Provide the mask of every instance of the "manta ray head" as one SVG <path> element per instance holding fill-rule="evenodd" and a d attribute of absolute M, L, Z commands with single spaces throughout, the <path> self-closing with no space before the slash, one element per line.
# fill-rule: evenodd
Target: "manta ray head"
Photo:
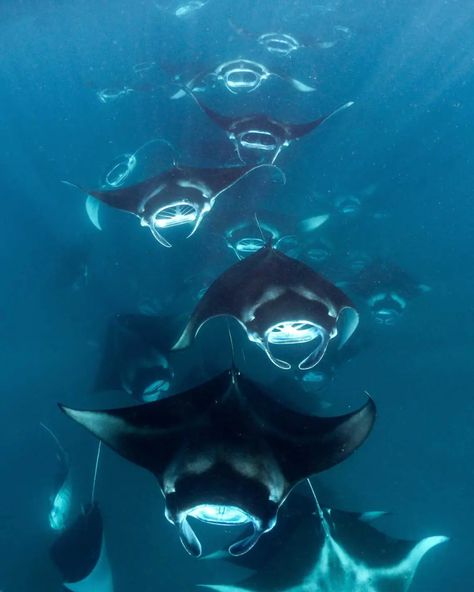
<path fill-rule="evenodd" d="M 253 532 L 229 546 L 229 554 L 236 556 L 245 554 L 256 544 L 262 534 L 272 529 L 276 522 L 278 508 L 283 498 L 282 492 L 275 492 L 271 486 L 252 475 L 252 467 L 248 467 L 247 475 L 225 463 L 216 463 L 210 462 L 208 468 L 204 461 L 201 473 L 198 467 L 194 465 L 194 471 L 178 477 L 172 484 L 165 479 L 163 490 L 165 494 L 166 506 L 165 514 L 167 519 L 178 528 L 180 540 L 188 553 L 193 556 L 200 557 L 202 550 L 201 544 L 187 518 L 194 518 L 209 524 L 224 526 L 253 525 Z M 248 463 L 257 463 L 259 459 L 247 459 Z"/>
<path fill-rule="evenodd" d="M 337 334 L 336 319 L 328 308 L 323 302 L 316 300 L 311 300 L 293 291 L 280 291 L 276 290 L 272 293 L 268 292 L 266 301 L 261 301 L 254 311 L 254 317 L 247 327 L 249 338 L 260 346 L 265 352 L 274 365 L 287 371 L 293 367 L 288 358 L 294 359 L 293 353 L 302 354 L 302 359 L 296 364 L 300 370 L 309 370 L 318 364 L 325 354 L 329 341 Z M 290 355 L 289 347 L 294 351 Z"/>

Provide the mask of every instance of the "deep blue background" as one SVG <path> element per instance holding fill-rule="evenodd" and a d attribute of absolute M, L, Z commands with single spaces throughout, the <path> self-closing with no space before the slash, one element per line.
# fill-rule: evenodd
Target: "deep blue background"
<path fill-rule="evenodd" d="M 369 389 L 379 405 L 378 424 L 366 445 L 349 461 L 331 471 L 326 478 L 346 508 L 391 510 L 383 525 L 388 532 L 411 538 L 444 533 L 453 539 L 424 558 L 413 586 L 413 591 L 467 591 L 472 583 L 473 527 L 473 328 L 474 44 L 474 7 L 466 0 L 432 0 L 385 2 L 337 2 L 332 13 L 312 8 L 311 1 L 213 1 L 184 21 L 162 12 L 151 1 L 4 2 L 0 9 L 0 102 L 1 176 L 1 393 L 0 587 L 6 591 L 52 590 L 54 577 L 45 558 L 52 535 L 47 530 L 46 514 L 54 466 L 53 446 L 38 426 L 41 420 L 55 429 L 71 455 L 78 497 L 88 496 L 96 443 L 60 416 L 55 401 L 91 405 L 90 388 L 106 321 L 112 312 L 136 311 L 139 300 L 150 297 L 163 304 L 178 294 L 188 309 L 192 300 L 182 283 L 201 267 L 215 275 L 233 262 L 223 244 L 211 241 L 204 222 L 198 235 L 179 248 L 163 250 L 135 220 L 116 212 L 104 212 L 104 233 L 95 230 L 84 215 L 84 198 L 59 182 L 63 179 L 96 186 L 107 165 L 120 153 L 131 152 L 152 137 L 165 137 L 178 147 L 183 163 L 224 165 L 233 155 L 220 133 L 188 99 L 171 102 L 165 85 L 172 72 L 194 72 L 239 55 L 259 59 L 304 80 L 316 75 L 318 91 L 304 96 L 283 83 L 271 82 L 239 103 L 251 109 L 270 104 L 273 115 L 305 122 L 351 99 L 356 105 L 283 153 L 279 161 L 289 177 L 285 187 L 248 179 L 219 201 L 211 215 L 217 217 L 247 199 L 304 217 L 319 210 L 315 193 L 352 193 L 372 183 L 378 187 L 369 207 L 353 228 L 343 225 L 337 235 L 342 251 L 361 248 L 395 261 L 433 290 L 413 304 L 398 327 L 377 335 L 376 343 L 343 371 L 335 386 L 335 398 Z M 161 496 L 151 477 L 106 451 L 99 480 L 99 496 L 105 517 L 116 590 L 190 589 L 191 584 L 221 579 L 207 566 L 187 558 L 172 527 L 164 521 Z M 329 50 L 306 49 L 287 59 L 270 57 L 251 41 L 234 35 L 227 17 L 258 33 L 276 29 L 318 39 L 337 23 L 350 28 L 351 36 Z M 94 93 L 97 88 L 138 83 L 132 65 L 147 60 L 157 61 L 141 90 L 115 103 L 101 104 Z M 72 289 L 85 263 L 89 271 L 88 284 Z M 237 108 L 238 100 L 219 98 L 223 109 Z M 359 331 L 366 331 L 370 320 L 363 317 Z M 380 209 L 388 215 L 382 219 L 372 217 Z"/>

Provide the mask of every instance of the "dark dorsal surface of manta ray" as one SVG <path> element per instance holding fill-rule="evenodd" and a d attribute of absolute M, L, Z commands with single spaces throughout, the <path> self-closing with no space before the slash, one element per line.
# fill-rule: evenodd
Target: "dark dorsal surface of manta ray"
<path fill-rule="evenodd" d="M 174 376 L 173 366 L 170 357 L 170 351 L 177 334 L 179 322 L 177 317 L 162 317 L 140 314 L 118 314 L 113 317 L 108 325 L 103 353 L 96 378 L 95 391 L 122 390 L 140 402 L 150 402 L 168 394 L 171 389 Z"/>
<path fill-rule="evenodd" d="M 289 83 L 297 90 L 301 92 L 312 92 L 317 89 L 285 74 L 272 71 L 262 64 L 251 60 L 243 59 L 236 59 L 221 64 L 212 70 L 201 72 L 191 79 L 186 85 L 187 89 L 193 92 L 203 92 L 210 86 L 220 83 L 232 94 L 243 94 L 253 92 L 259 88 L 261 84 L 272 77 L 277 77 Z M 177 99 L 185 96 L 186 91 L 181 89 L 172 95 L 171 99 Z"/>
<path fill-rule="evenodd" d="M 266 152 L 272 154 L 271 163 L 275 162 L 282 149 L 289 146 L 292 141 L 296 140 L 309 133 L 335 114 L 353 105 L 352 101 L 346 103 L 330 113 L 306 123 L 298 124 L 283 122 L 262 113 L 239 117 L 227 117 L 220 114 L 203 104 L 192 92 L 188 91 L 202 111 L 213 121 L 226 132 L 227 136 L 233 143 L 240 160 L 243 162 L 241 150 L 245 149 Z"/>
<path fill-rule="evenodd" d="M 156 240 L 166 247 L 172 247 L 171 243 L 163 236 L 163 230 L 186 224 L 192 227 L 189 237 L 195 233 L 203 219 L 212 208 L 217 197 L 249 173 L 265 165 L 252 166 L 212 168 L 174 167 L 158 175 L 137 184 L 112 190 L 88 190 L 68 182 L 66 183 L 77 188 L 109 206 L 128 212 L 138 217 L 142 226 L 148 226 Z"/>
<path fill-rule="evenodd" d="M 201 545 L 188 520 L 188 516 L 219 525 L 248 524 L 253 525 L 253 533 L 229 547 L 229 552 L 240 556 L 254 546 L 262 534 L 272 529 L 276 523 L 278 510 L 294 486 L 310 475 L 327 469 L 343 461 L 366 440 L 375 420 L 375 406 L 371 398 L 357 411 L 339 417 L 321 417 L 304 415 L 288 409 L 275 401 L 259 386 L 232 369 L 223 373 L 201 385 L 166 399 L 134 407 L 101 411 L 82 411 L 59 406 L 68 416 L 87 429 L 126 459 L 151 471 L 157 478 L 165 499 L 165 517 L 177 526 L 182 544 L 192 556 L 201 556 Z"/>
<path fill-rule="evenodd" d="M 56 448 L 56 456 L 58 464 L 52 495 L 50 497 L 50 508 L 48 516 L 49 523 L 51 528 L 56 531 L 62 531 L 67 527 L 70 517 L 72 501 L 72 486 L 69 456 L 65 450 L 54 432 L 45 424 L 41 423 L 41 427 L 51 436 Z"/>
<path fill-rule="evenodd" d="M 447 540 L 444 536 L 431 536 L 416 542 L 393 538 L 376 529 L 372 523 L 385 512 L 350 512 L 324 507 L 321 517 L 314 509 L 314 503 L 308 497 L 293 494 L 280 512 L 278 525 L 258 546 L 245 556 L 236 558 L 225 556 L 238 566 L 253 570 L 252 574 L 239 584 L 230 586 L 212 585 L 207 587 L 220 592 L 301 592 L 308 590 L 327 592 L 406 592 L 409 588 L 419 563 L 425 554 L 433 547 Z M 216 559 L 224 555 L 217 552 Z"/>
<path fill-rule="evenodd" d="M 358 314 L 349 298 L 338 288 L 304 264 L 267 245 L 252 255 L 236 263 L 226 271 L 211 285 L 194 310 L 188 323 L 173 349 L 181 349 L 189 346 L 204 323 L 214 317 L 225 315 L 234 317 L 245 329 L 249 339 L 262 348 L 273 363 L 280 368 L 287 370 L 291 368 L 291 363 L 275 356 L 272 347 L 302 344 L 314 345 L 310 354 L 297 364 L 300 370 L 308 370 L 316 366 L 325 354 L 329 341 L 339 335 L 339 348 L 343 345 L 352 334 L 358 323 Z M 341 312 L 344 318 L 338 323 Z"/>
<path fill-rule="evenodd" d="M 112 576 L 104 539 L 102 517 L 97 504 L 87 506 L 76 520 L 55 540 L 50 549 L 50 555 L 53 562 L 56 566 L 62 577 L 64 587 L 73 592 L 113 592 Z"/>

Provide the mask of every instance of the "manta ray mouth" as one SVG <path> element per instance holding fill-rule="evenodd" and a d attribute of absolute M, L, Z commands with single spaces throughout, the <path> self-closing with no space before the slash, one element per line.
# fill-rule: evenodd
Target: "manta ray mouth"
<path fill-rule="evenodd" d="M 187 516 L 191 516 L 209 524 L 228 525 L 237 525 L 249 523 L 252 519 L 247 512 L 236 506 L 219 505 L 211 504 L 201 504 L 188 511 Z"/>
<path fill-rule="evenodd" d="M 276 357 L 272 350 L 272 346 L 288 346 L 302 345 L 314 342 L 315 346 L 312 350 L 303 360 L 298 363 L 299 370 L 309 370 L 318 364 L 324 355 L 330 338 L 329 333 L 322 327 L 310 321 L 304 320 L 298 320 L 296 321 L 285 321 L 272 326 L 265 333 L 265 344 L 263 347 L 269 358 L 277 367 L 287 370 L 291 369 L 292 365 L 287 360 Z"/>
<path fill-rule="evenodd" d="M 156 228 L 163 229 L 179 226 L 186 224 L 194 224 L 198 217 L 198 208 L 185 202 L 164 206 L 154 214 L 153 223 Z"/>
<path fill-rule="evenodd" d="M 314 340 L 320 337 L 324 330 L 318 325 L 309 321 L 301 320 L 296 321 L 286 321 L 273 326 L 267 331 L 267 340 L 269 344 L 283 345 L 299 343 L 306 343 Z"/>
<path fill-rule="evenodd" d="M 252 254 L 258 251 L 265 246 L 265 242 L 263 239 L 254 237 L 246 237 L 241 239 L 234 244 L 234 249 L 239 259 L 241 259 L 248 255 Z"/>
<path fill-rule="evenodd" d="M 135 154 L 124 154 L 118 157 L 117 157 L 109 170 L 105 176 L 104 183 L 107 186 L 115 188 L 121 186 L 136 167 L 137 161 Z"/>
<path fill-rule="evenodd" d="M 201 504 L 188 510 L 181 515 L 178 525 L 180 539 L 184 547 L 189 554 L 195 557 L 199 557 L 202 552 L 201 544 L 190 524 L 187 519 L 190 516 L 209 524 L 221 526 L 232 526 L 248 524 L 253 524 L 253 533 L 245 538 L 234 543 L 229 548 L 229 553 L 235 556 L 239 556 L 248 552 L 256 543 L 265 530 L 258 519 L 237 506 L 227 505 L 205 504 Z M 272 523 L 266 530 L 270 529 L 275 525 Z"/>
<path fill-rule="evenodd" d="M 265 49 L 271 53 L 286 56 L 299 48 L 298 42 L 291 36 L 284 34 L 279 35 L 275 34 L 265 34 L 259 37 L 259 43 L 265 47 Z"/>
<path fill-rule="evenodd" d="M 165 379 L 158 379 L 150 384 L 144 389 L 140 398 L 145 402 L 152 402 L 158 400 L 162 394 L 168 392 L 170 387 L 170 381 Z"/>
<path fill-rule="evenodd" d="M 249 130 L 239 135 L 238 142 L 243 148 L 268 151 L 274 151 L 279 148 L 279 144 L 274 135 L 269 132 L 258 130 Z"/>
<path fill-rule="evenodd" d="M 350 195 L 351 196 L 344 196 L 336 200 L 336 207 L 342 214 L 349 215 L 353 215 L 359 212 L 361 205 L 361 201 L 358 197 Z"/>
<path fill-rule="evenodd" d="M 148 225 L 155 239 L 164 246 L 169 248 L 173 246 L 164 236 L 161 231 L 187 225 L 191 225 L 192 229 L 185 237 L 188 238 L 194 234 L 203 218 L 205 214 L 210 208 L 201 208 L 187 201 L 181 201 L 166 205 L 154 212 L 150 219 L 143 224 Z"/>
<path fill-rule="evenodd" d="M 260 85 L 262 80 L 262 76 L 253 70 L 246 68 L 236 68 L 231 70 L 230 70 L 224 74 L 223 79 L 225 85 L 229 91 L 235 94 L 241 92 L 251 92 L 257 89 Z"/>
<path fill-rule="evenodd" d="M 125 87 L 121 89 L 114 89 L 106 88 L 102 89 L 96 93 L 99 101 L 105 104 L 114 101 L 118 99 L 122 96 L 133 92 L 133 89 Z"/>

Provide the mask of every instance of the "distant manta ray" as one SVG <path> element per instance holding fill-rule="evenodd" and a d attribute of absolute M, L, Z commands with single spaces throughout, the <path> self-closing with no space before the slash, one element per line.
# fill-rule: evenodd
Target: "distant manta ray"
<path fill-rule="evenodd" d="M 204 218 L 212 208 L 218 196 L 254 170 L 268 165 L 263 164 L 255 166 L 212 168 L 174 167 L 156 176 L 134 185 L 106 191 L 100 190 L 88 190 L 67 181 L 64 182 L 90 195 L 109 206 L 128 212 L 138 217 L 142 226 L 148 226 L 156 240 L 166 247 L 172 247 L 171 243 L 164 237 L 162 230 L 185 224 L 191 225 L 192 229 L 187 238 L 194 234 Z"/>
<path fill-rule="evenodd" d="M 188 90 L 189 93 L 203 112 L 216 124 L 225 131 L 229 140 L 233 142 L 240 161 L 244 162 L 241 153 L 241 148 L 273 153 L 271 164 L 275 162 L 282 149 L 289 146 L 292 141 L 296 140 L 309 133 L 338 112 L 348 108 L 354 104 L 351 100 L 330 113 L 307 123 L 298 124 L 283 122 L 272 118 L 262 113 L 238 117 L 227 117 L 220 114 L 205 105 L 195 96 L 193 92 Z"/>
<path fill-rule="evenodd" d="M 343 345 L 356 329 L 358 322 L 358 314 L 349 298 L 338 288 L 304 264 L 284 254 L 268 245 L 246 258 L 236 263 L 219 277 L 209 288 L 197 305 L 173 350 L 182 349 L 189 346 L 205 322 L 214 317 L 225 315 L 234 317 L 246 331 L 249 339 L 262 348 L 273 363 L 280 368 L 287 370 L 291 368 L 291 364 L 272 353 L 272 346 L 312 343 L 314 347 L 310 354 L 299 363 L 299 369 L 308 370 L 316 366 L 325 354 L 329 341 L 340 333 L 339 348 Z M 338 327 L 338 320 L 344 312 L 343 324 Z"/>
<path fill-rule="evenodd" d="M 165 517 L 178 528 L 180 539 L 187 552 L 196 557 L 201 556 L 201 545 L 188 520 L 190 516 L 209 523 L 224 525 L 248 524 L 253 526 L 252 533 L 229 547 L 230 554 L 242 555 L 254 546 L 262 534 L 271 530 L 276 524 L 278 510 L 296 484 L 311 475 L 330 468 L 348 458 L 367 438 L 375 420 L 375 406 L 371 398 L 358 410 L 339 417 L 308 416 L 287 409 L 273 399 L 257 384 L 245 378 L 233 368 L 198 386 L 169 398 L 134 407 L 101 411 L 82 411 L 60 406 L 64 413 L 84 427 L 126 459 L 149 470 L 156 476 L 165 499 Z"/>
<path fill-rule="evenodd" d="M 443 536 L 433 536 L 425 538 L 418 542 L 396 539 L 384 534 L 372 526 L 372 522 L 385 512 L 356 513 L 326 508 L 320 514 L 314 511 L 314 505 L 308 497 L 294 494 L 282 510 L 277 528 L 254 550 L 242 558 L 227 558 L 238 566 L 251 569 L 254 573 L 237 585 L 208 585 L 204 587 L 221 592 L 302 592 L 310 590 L 321 592 L 406 592 L 409 588 L 419 563 L 425 554 L 435 546 L 448 540 Z M 215 557 L 221 557 L 222 553 L 216 553 Z"/>
<path fill-rule="evenodd" d="M 297 90 L 301 92 L 314 92 L 316 89 L 296 79 L 284 74 L 271 71 L 262 64 L 251 60 L 243 59 L 235 59 L 221 64 L 214 69 L 198 73 L 185 86 L 190 90 L 194 92 L 204 92 L 211 85 L 216 82 L 223 84 L 227 90 L 233 94 L 245 93 L 249 93 L 258 89 L 262 83 L 272 77 L 277 77 L 289 83 Z M 182 88 L 171 96 L 172 99 L 177 99 L 185 96 L 186 92 Z"/>
<path fill-rule="evenodd" d="M 113 316 L 109 323 L 101 361 L 95 383 L 95 390 L 99 391 L 112 390 L 122 390 L 142 402 L 150 402 L 168 394 L 172 387 L 174 373 L 169 354 L 173 341 L 176 337 L 178 319 L 175 317 L 155 316 L 139 314 L 119 314 Z"/>
<path fill-rule="evenodd" d="M 304 48 L 316 47 L 320 49 L 329 49 L 335 46 L 338 41 L 335 37 L 326 40 L 318 39 L 305 39 L 304 41 L 297 39 L 294 35 L 287 32 L 281 32 L 275 31 L 258 34 L 252 32 L 243 27 L 237 25 L 230 19 L 228 19 L 229 24 L 236 33 L 247 38 L 255 41 L 271 54 L 284 57 L 290 56 L 294 52 Z"/>

